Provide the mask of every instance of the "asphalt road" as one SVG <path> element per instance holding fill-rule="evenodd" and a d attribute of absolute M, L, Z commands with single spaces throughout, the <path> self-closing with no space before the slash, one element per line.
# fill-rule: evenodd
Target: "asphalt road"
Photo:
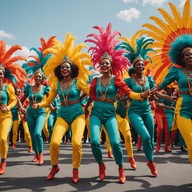
<path fill-rule="evenodd" d="M 134 154 L 137 164 L 137 170 L 132 170 L 128 162 L 128 158 L 123 144 L 122 144 L 124 155 L 124 166 L 127 180 L 125 184 L 118 184 L 118 168 L 114 160 L 107 157 L 107 152 L 105 146 L 102 144 L 103 158 L 107 168 L 106 171 L 106 178 L 102 183 L 98 178 L 98 166 L 93 157 L 91 151 L 90 144 L 83 144 L 83 155 L 81 165 L 79 171 L 80 181 L 76 184 L 72 183 L 71 178 L 72 174 L 71 153 L 71 144 L 62 144 L 60 151 L 60 159 L 59 163 L 60 167 L 60 172 L 56 175 L 54 180 L 50 181 L 46 181 L 46 177 L 50 171 L 51 165 L 50 166 L 49 144 L 45 144 L 44 155 L 45 162 L 43 166 L 39 166 L 35 163 L 31 162 L 33 158 L 34 154 L 29 154 L 25 143 L 18 143 L 16 149 L 9 148 L 9 151 L 7 161 L 7 167 L 4 175 L 0 175 L 0 191 L 7 192 L 75 192 L 80 191 L 85 192 L 89 191 L 96 192 L 124 192 L 131 191 L 135 192 L 137 191 L 160 192 L 192 192 L 192 167 L 189 163 L 187 154 L 180 152 L 179 148 L 175 148 L 172 153 L 165 153 L 162 148 L 158 154 L 155 154 L 155 160 L 159 174 L 158 177 L 153 177 L 150 172 L 150 171 L 146 165 L 146 158 L 143 151 L 136 151 L 136 147 L 134 145 Z"/>

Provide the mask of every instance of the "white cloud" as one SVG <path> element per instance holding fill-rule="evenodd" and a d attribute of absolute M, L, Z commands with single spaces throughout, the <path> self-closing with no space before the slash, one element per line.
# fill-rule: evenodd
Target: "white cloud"
<path fill-rule="evenodd" d="M 24 47 L 21 47 L 22 49 L 15 52 L 12 56 L 13 58 L 13 56 L 17 56 L 17 55 L 25 57 L 27 60 L 29 56 L 33 54 L 31 53 L 34 51 L 30 51 L 27 47 L 22 46 Z M 25 61 L 18 61 L 17 64 L 21 65 L 25 63 Z M 6 50 L 10 49 L 11 46 L 10 45 L 6 45 Z M 35 55 L 34 53 L 33 55 Z"/>
<path fill-rule="evenodd" d="M 2 30 L 0 30 L 0 38 L 14 39 L 16 39 L 16 36 L 12 34 L 6 32 Z"/>
<path fill-rule="evenodd" d="M 130 21 L 134 18 L 139 18 L 140 14 L 141 14 L 140 11 L 135 8 L 131 8 L 127 10 L 123 10 L 121 11 L 117 14 L 117 18 L 119 18 L 126 21 L 127 22 L 132 22 Z"/>
<path fill-rule="evenodd" d="M 160 6 L 165 2 L 167 2 L 167 0 L 143 0 L 143 5 L 147 4 L 151 4 L 153 6 Z"/>
<path fill-rule="evenodd" d="M 178 0 L 180 1 L 179 6 L 179 7 L 183 7 L 186 1 L 187 0 Z"/>
<path fill-rule="evenodd" d="M 22 47 L 22 50 L 18 51 L 20 55 L 25 57 L 26 58 L 30 56 L 31 55 L 31 51 L 26 47 Z"/>

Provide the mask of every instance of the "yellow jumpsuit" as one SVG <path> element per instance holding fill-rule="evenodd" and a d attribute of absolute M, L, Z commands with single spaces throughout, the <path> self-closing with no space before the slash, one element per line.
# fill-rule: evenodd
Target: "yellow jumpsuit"
<path fill-rule="evenodd" d="M 0 94 L 1 95 L 0 100 L 0 107 L 3 106 L 7 106 L 7 112 L 3 113 L 0 109 L 0 153 L 1 159 L 6 159 L 8 152 L 8 135 L 11 129 L 13 123 L 11 111 L 10 110 L 17 104 L 17 100 L 13 86 L 10 84 L 4 84 L 3 87 L 3 89 Z"/>

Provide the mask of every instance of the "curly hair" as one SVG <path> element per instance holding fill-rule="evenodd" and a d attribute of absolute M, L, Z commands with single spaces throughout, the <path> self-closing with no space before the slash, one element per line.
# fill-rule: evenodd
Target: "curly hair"
<path fill-rule="evenodd" d="M 186 47 L 191 47 L 192 49 L 192 35 L 183 35 L 175 39 L 175 41 L 171 44 L 171 48 L 168 54 L 169 54 L 171 61 L 175 64 L 177 64 L 181 66 L 185 66 L 185 62 L 183 60 L 183 55 L 182 53 L 183 49 L 188 48 Z"/>
<path fill-rule="evenodd" d="M 71 72 L 72 70 L 71 74 L 71 78 L 76 78 L 77 77 L 79 73 L 79 69 L 77 65 L 69 63 L 71 67 Z M 61 73 L 61 67 L 62 63 L 61 65 L 57 66 L 54 71 L 54 73 L 58 80 L 60 80 L 60 81 L 64 79 L 63 75 Z"/>

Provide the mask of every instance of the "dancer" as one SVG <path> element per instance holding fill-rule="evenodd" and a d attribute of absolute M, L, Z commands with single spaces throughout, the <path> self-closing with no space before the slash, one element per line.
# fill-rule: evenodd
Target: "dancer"
<path fill-rule="evenodd" d="M 118 44 L 117 49 L 121 49 L 123 48 L 130 52 L 129 54 L 126 54 L 126 56 L 131 62 L 135 72 L 130 78 L 125 79 L 125 81 L 130 88 L 134 91 L 140 93 L 144 91 L 149 90 L 155 87 L 155 82 L 151 76 L 145 76 L 144 71 L 149 58 L 148 54 L 154 50 L 148 47 L 153 43 L 153 39 L 147 39 L 143 37 L 138 38 L 135 34 L 130 41 L 128 39 L 124 38 L 125 41 Z M 130 105 L 128 109 L 128 117 L 130 122 L 132 126 L 137 132 L 140 137 L 141 137 L 143 145 L 143 150 L 148 160 L 147 165 L 150 169 L 152 174 L 156 177 L 158 173 L 154 161 L 154 152 L 153 154 L 154 146 L 154 120 L 149 101 L 148 99 L 142 101 L 138 101 L 133 99 L 130 101 Z"/>
<path fill-rule="evenodd" d="M 184 7 L 183 14 L 179 14 L 179 11 L 176 6 L 171 3 L 169 3 L 173 14 L 173 18 L 168 14 L 162 14 L 168 23 L 166 26 L 173 26 L 168 28 L 168 32 L 162 25 L 159 26 L 163 28 L 159 28 L 158 33 L 156 30 L 157 26 L 150 25 L 150 30 L 141 30 L 141 32 L 146 34 L 150 36 L 155 39 L 158 51 L 158 54 L 154 55 L 154 60 L 155 58 L 159 65 L 152 65 L 152 67 L 154 74 L 159 80 L 161 84 L 157 87 L 157 91 L 163 89 L 168 85 L 175 81 L 178 83 L 179 97 L 176 103 L 175 110 L 174 119 L 176 127 L 178 128 L 187 146 L 190 164 L 192 164 L 192 107 L 191 109 L 192 101 L 192 80 L 191 82 L 192 74 L 192 28 L 188 23 L 191 19 L 191 14 L 190 0 L 186 0 Z M 155 21 L 158 20 L 158 24 L 160 19 L 156 17 Z M 161 30 L 161 37 L 157 35 L 160 34 Z M 165 23 L 161 19 L 161 23 Z M 161 76 L 159 73 L 161 70 Z M 148 27 L 147 23 L 145 26 Z M 166 18 L 169 17 L 169 20 Z M 177 21 L 181 21 L 180 23 Z"/>
<path fill-rule="evenodd" d="M 55 36 L 53 36 L 48 40 L 47 45 L 45 42 L 43 38 L 41 38 L 42 46 L 42 48 L 31 48 L 36 54 L 37 55 L 28 56 L 32 58 L 32 59 L 22 66 L 26 71 L 28 79 L 29 84 L 26 85 L 24 89 L 24 95 L 21 99 L 22 104 L 28 97 L 29 101 L 29 105 L 26 111 L 24 108 L 22 112 L 26 112 L 26 119 L 31 136 L 32 140 L 32 146 L 35 153 L 35 155 L 32 161 L 33 162 L 38 162 L 39 165 L 42 165 L 44 163 L 43 152 L 43 147 L 44 147 L 42 134 L 42 130 L 44 126 L 46 119 L 46 113 L 45 109 L 40 109 L 34 110 L 32 107 L 33 104 L 37 102 L 41 102 L 44 98 L 48 96 L 50 89 L 46 81 L 46 76 L 44 75 L 43 68 L 46 62 L 50 59 L 51 55 L 52 54 L 44 54 L 43 50 L 44 51 L 48 48 L 52 47 Z"/>
<path fill-rule="evenodd" d="M 68 33 L 65 40 L 64 44 L 57 40 L 55 40 L 55 46 L 51 49 L 46 50 L 54 54 L 46 64 L 44 68 L 45 70 L 45 74 L 47 74 L 49 78 L 49 82 L 51 86 L 51 93 L 49 97 L 44 101 L 40 103 L 32 105 L 34 109 L 44 107 L 49 105 L 54 99 L 58 94 L 60 99 L 61 105 L 58 112 L 57 119 L 53 131 L 50 145 L 50 149 L 51 163 L 52 167 L 51 171 L 47 177 L 47 181 L 53 179 L 56 173 L 58 173 L 60 169 L 58 164 L 59 154 L 59 150 L 62 139 L 66 132 L 71 126 L 72 134 L 72 158 L 73 174 L 72 181 L 76 184 L 79 180 L 79 169 L 82 156 L 82 140 L 85 127 L 85 117 L 84 112 L 81 106 L 80 99 L 80 92 L 82 91 L 87 94 L 89 94 L 89 88 L 86 82 L 86 78 L 88 78 L 89 73 L 88 69 L 85 68 L 85 64 L 91 64 L 89 55 L 87 53 L 81 52 L 82 47 L 86 47 L 84 43 L 73 46 L 75 37 Z"/>
<path fill-rule="evenodd" d="M 35 155 L 32 161 L 33 162 L 38 162 L 39 165 L 42 165 L 44 163 L 43 152 L 43 144 L 42 129 L 43 129 L 46 118 L 46 113 L 45 109 L 38 109 L 36 110 L 31 107 L 35 103 L 40 102 L 44 99 L 44 95 L 48 95 L 49 91 L 49 87 L 42 84 L 44 79 L 44 74 L 41 69 L 42 68 L 38 68 L 34 74 L 34 85 L 30 86 L 31 85 L 26 86 L 24 90 L 24 94 L 20 101 L 21 101 L 22 104 L 24 102 L 26 98 L 28 98 L 30 103 L 26 111 L 23 107 L 22 111 L 27 113 L 26 114 L 26 119 L 31 137 L 32 141 L 32 147 L 35 153 Z"/>
<path fill-rule="evenodd" d="M 16 97 L 13 85 L 17 83 L 21 84 L 19 85 L 24 85 L 25 79 L 26 79 L 26 75 L 25 71 L 18 65 L 14 63 L 18 61 L 19 60 L 26 60 L 24 57 L 20 56 L 11 57 L 13 53 L 22 48 L 18 45 L 13 46 L 8 50 L 6 52 L 6 45 L 5 41 L 0 41 L 0 48 L 1 46 L 0 53 L 0 154 L 1 158 L 0 167 L 0 175 L 4 174 L 6 167 L 6 160 L 8 152 L 8 135 L 11 129 L 13 123 L 11 111 L 10 111 L 17 103 L 17 97 Z"/>
<path fill-rule="evenodd" d="M 102 27 L 96 26 L 94 28 L 99 30 L 100 34 L 91 34 L 87 36 L 95 38 L 93 39 L 88 38 L 85 42 L 90 42 L 95 43 L 95 47 L 91 47 L 88 49 L 92 51 L 92 60 L 94 67 L 98 69 L 102 73 L 102 77 L 94 78 L 91 84 L 90 89 L 90 97 L 85 108 L 86 115 L 88 112 L 88 108 L 91 102 L 94 100 L 94 105 L 93 105 L 90 117 L 90 130 L 91 144 L 92 152 L 96 160 L 99 165 L 99 176 L 101 181 L 105 179 L 105 173 L 106 167 L 103 161 L 100 143 L 100 134 L 102 125 L 103 123 L 108 134 L 110 140 L 110 144 L 113 150 L 113 154 L 116 162 L 119 168 L 119 182 L 123 184 L 126 180 L 125 173 L 123 166 L 123 159 L 122 148 L 121 148 L 117 122 L 115 114 L 115 109 L 114 104 L 116 96 L 118 89 L 132 98 L 134 97 L 141 100 L 141 95 L 131 91 L 119 76 L 122 76 L 122 71 L 127 70 L 129 63 L 127 59 L 123 55 L 124 51 L 119 50 L 117 51 L 114 50 L 115 46 L 118 42 L 115 38 L 115 36 L 119 35 L 119 32 L 112 32 L 111 27 L 111 23 L 109 23 L 105 32 Z M 143 96 L 147 93 L 143 93 L 142 97 Z"/>

